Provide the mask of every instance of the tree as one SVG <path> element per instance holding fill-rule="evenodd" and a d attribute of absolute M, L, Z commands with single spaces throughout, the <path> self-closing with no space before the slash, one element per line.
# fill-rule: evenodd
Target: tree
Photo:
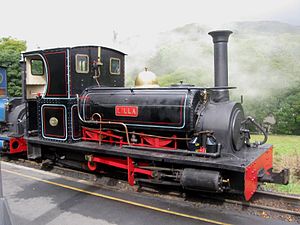
<path fill-rule="evenodd" d="M 275 117 L 277 117 L 277 123 L 275 127 L 275 132 L 279 133 L 288 134 L 293 134 L 300 135 L 300 88 L 298 87 L 296 88 L 290 89 L 282 98 L 279 104 L 278 110 L 274 113 Z"/>
<path fill-rule="evenodd" d="M 261 123 L 265 117 L 271 114 L 276 118 L 276 124 L 272 128 L 272 133 L 283 134 L 289 134 L 300 135 L 300 84 L 295 83 L 295 87 L 292 87 L 283 92 L 274 93 L 274 95 L 266 98 L 262 98 L 259 100 L 255 100 L 249 101 L 244 105 L 247 116 L 248 115 L 254 116 L 257 121 Z"/>
<path fill-rule="evenodd" d="M 20 54 L 21 52 L 26 50 L 26 42 L 21 40 L 19 40 L 9 37 L 5 37 L 0 39 L 0 65 L 8 67 L 7 69 L 8 83 L 8 92 L 9 96 L 21 96 L 22 94 L 22 88 L 21 71 L 19 63 L 20 58 Z"/>

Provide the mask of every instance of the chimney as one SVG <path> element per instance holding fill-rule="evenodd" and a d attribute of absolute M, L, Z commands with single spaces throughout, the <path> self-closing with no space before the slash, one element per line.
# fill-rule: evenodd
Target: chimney
<path fill-rule="evenodd" d="M 212 36 L 214 45 L 214 75 L 215 87 L 227 87 L 228 85 L 228 60 L 227 47 L 228 39 L 232 31 L 226 30 L 221 30 L 217 31 L 214 31 L 207 33 Z M 228 89 L 221 89 L 213 91 L 213 95 L 212 97 L 213 101 L 217 102 L 221 102 L 228 101 L 229 99 L 229 93 Z"/>

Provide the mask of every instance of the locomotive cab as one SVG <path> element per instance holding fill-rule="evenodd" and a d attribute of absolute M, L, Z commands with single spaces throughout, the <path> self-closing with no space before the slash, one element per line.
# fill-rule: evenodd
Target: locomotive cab
<path fill-rule="evenodd" d="M 105 86 L 120 87 L 124 87 L 124 53 L 109 48 L 97 46 L 79 46 L 71 48 L 59 48 L 26 52 L 22 54 L 23 73 L 24 99 L 27 105 L 27 135 L 32 136 L 40 135 L 41 138 L 50 140 L 65 141 L 76 141 L 80 139 L 80 124 L 73 122 L 77 120 L 77 111 L 75 98 L 77 94 L 81 94 L 84 89 L 91 86 L 96 86 L 100 87 Z M 40 113 L 42 114 L 36 117 Z"/>
<path fill-rule="evenodd" d="M 22 55 L 24 66 L 23 65 L 24 77 L 24 86 L 26 90 L 24 98 L 27 99 L 34 99 L 40 96 L 44 98 L 71 98 L 82 92 L 86 88 L 92 86 L 101 86 L 124 87 L 124 53 L 111 49 L 103 47 L 91 46 L 79 46 L 81 47 L 65 48 L 60 48 L 27 52 L 23 53 Z"/>

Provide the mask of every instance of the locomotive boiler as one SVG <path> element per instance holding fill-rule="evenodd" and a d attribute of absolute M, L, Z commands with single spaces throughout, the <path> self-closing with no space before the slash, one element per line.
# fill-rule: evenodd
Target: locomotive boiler
<path fill-rule="evenodd" d="M 198 87 L 181 83 L 170 87 L 124 87 L 124 53 L 108 48 L 96 46 L 87 46 L 41 50 L 23 53 L 23 80 L 24 100 L 26 107 L 27 122 L 24 136 L 26 140 L 28 159 L 50 160 L 54 163 L 95 171 L 108 171 L 122 174 L 126 172 L 129 185 L 145 183 L 176 186 L 187 189 L 215 192 L 238 192 L 243 194 L 248 201 L 256 190 L 259 182 L 269 182 L 287 184 L 289 179 L 289 170 L 285 169 L 278 173 L 273 172 L 272 145 L 266 144 L 267 135 L 257 122 L 252 117 L 245 117 L 242 105 L 229 99 L 228 75 L 227 44 L 231 31 L 216 31 L 208 33 L 213 37 L 214 48 L 215 87 Z M 251 142 L 250 137 L 249 124 L 256 126 L 265 136 L 261 142 Z"/>

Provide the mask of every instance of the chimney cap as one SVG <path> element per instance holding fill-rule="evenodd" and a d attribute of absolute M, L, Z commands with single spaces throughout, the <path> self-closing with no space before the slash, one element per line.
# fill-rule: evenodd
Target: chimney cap
<path fill-rule="evenodd" d="M 212 31 L 208 33 L 208 34 L 212 36 L 213 40 L 213 43 L 224 42 L 228 42 L 228 37 L 229 39 L 230 34 L 234 33 L 233 32 L 229 30 L 215 30 L 217 31 Z"/>

